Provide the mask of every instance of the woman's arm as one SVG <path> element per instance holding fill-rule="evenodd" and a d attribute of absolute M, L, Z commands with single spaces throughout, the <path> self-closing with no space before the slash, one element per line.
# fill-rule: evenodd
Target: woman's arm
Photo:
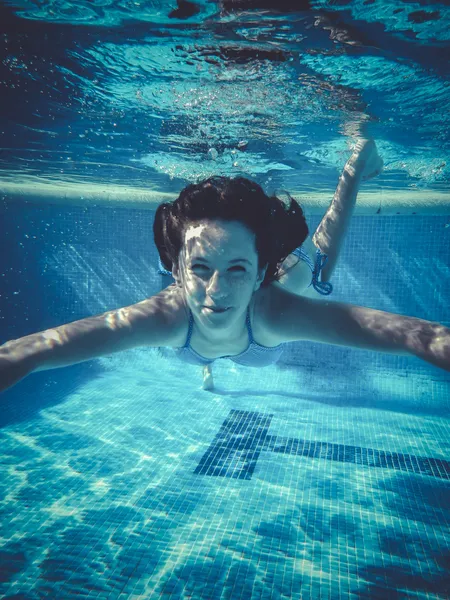
<path fill-rule="evenodd" d="M 379 155 L 374 141 L 370 139 L 359 138 L 357 142 L 352 155 L 345 165 L 336 190 L 330 205 L 312 237 L 313 244 L 328 256 L 327 261 L 322 271 L 322 281 L 329 282 L 339 256 L 341 247 L 353 213 L 357 196 L 361 182 L 371 179 L 380 173 L 383 167 L 383 161 Z"/>
<path fill-rule="evenodd" d="M 299 297 L 275 287 L 276 292 L 272 294 L 270 306 L 270 331 L 278 335 L 279 343 L 284 342 L 305 340 L 397 354 L 413 355 L 450 372 L 450 329 L 439 323 L 344 303 L 331 302 Z"/>
<path fill-rule="evenodd" d="M 10 341 L 0 347 L 0 391 L 16 383 L 31 372 L 70 365 L 104 355 L 138 346 L 170 346 L 177 324 L 177 300 L 172 297 L 169 288 L 157 295 L 136 304 L 77 321 Z"/>

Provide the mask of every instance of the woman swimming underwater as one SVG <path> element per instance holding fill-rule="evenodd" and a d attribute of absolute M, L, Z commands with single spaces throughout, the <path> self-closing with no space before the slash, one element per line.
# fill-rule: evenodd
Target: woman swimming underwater
<path fill-rule="evenodd" d="M 310 298 L 312 294 L 328 295 L 332 289 L 328 281 L 337 259 L 341 243 L 353 210 L 360 181 L 378 173 L 383 165 L 373 141 L 360 140 L 345 167 L 331 204 L 311 241 L 301 207 L 291 198 L 288 206 L 274 196 L 268 197 L 259 185 L 244 178 L 213 177 L 197 184 L 188 185 L 174 202 L 161 204 L 155 213 L 154 235 L 164 271 L 172 273 L 175 281 L 156 295 L 138 303 L 10 341 L 0 347 L 0 391 L 7 388 L 32 372 L 69 365 L 104 355 L 138 346 L 174 348 L 181 359 L 204 366 L 204 388 L 212 389 L 211 363 L 217 358 L 225 357 L 247 366 L 264 366 L 278 360 L 285 342 L 312 341 L 399 354 L 413 355 L 450 372 L 450 329 L 438 323 L 348 304 Z"/>

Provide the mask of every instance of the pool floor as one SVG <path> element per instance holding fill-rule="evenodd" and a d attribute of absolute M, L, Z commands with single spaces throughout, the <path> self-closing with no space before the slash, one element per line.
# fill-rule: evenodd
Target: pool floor
<path fill-rule="evenodd" d="M 275 366 L 261 370 L 236 367 L 230 361 L 220 361 L 213 370 L 217 389 L 211 393 L 201 390 L 200 368 L 178 364 L 148 351 L 136 351 L 101 360 L 103 370 L 63 393 L 51 378 L 71 377 L 72 369 L 47 372 L 48 383 L 35 392 L 32 376 L 2 397 L 11 404 L 20 392 L 23 406 L 33 404 L 34 410 L 17 414 L 1 429 L 0 597 L 11 600 L 91 598 L 106 599 L 318 599 L 445 599 L 450 594 L 450 483 L 448 407 L 450 383 L 420 375 L 376 372 L 367 374 L 364 385 L 334 377 L 320 378 L 316 372 Z"/>

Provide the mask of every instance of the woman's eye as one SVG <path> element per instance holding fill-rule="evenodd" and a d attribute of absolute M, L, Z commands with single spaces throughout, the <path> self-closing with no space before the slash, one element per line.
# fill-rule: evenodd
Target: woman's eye
<path fill-rule="evenodd" d="M 246 271 L 245 267 L 237 265 L 229 268 L 229 271 L 236 272 L 244 272 Z M 208 270 L 208 266 L 201 264 L 194 264 L 191 268 L 194 270 L 200 269 L 203 270 Z"/>

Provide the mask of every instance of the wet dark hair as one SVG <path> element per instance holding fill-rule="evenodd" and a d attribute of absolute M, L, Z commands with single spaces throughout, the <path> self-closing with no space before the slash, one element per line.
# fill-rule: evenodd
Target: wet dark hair
<path fill-rule="evenodd" d="M 267 196 L 259 184 L 242 177 L 234 178 L 215 176 L 197 183 L 186 186 L 175 201 L 163 203 L 157 208 L 153 225 L 154 239 L 163 265 L 167 270 L 172 271 L 172 266 L 178 259 L 184 240 L 184 232 L 187 226 L 203 219 L 233 221 L 239 221 L 255 234 L 258 259 L 260 269 L 268 265 L 265 277 L 261 285 L 266 285 L 282 276 L 284 272 L 279 266 L 290 253 L 304 242 L 308 234 L 308 229 L 302 207 L 289 195 L 289 207 L 276 196 Z"/>

